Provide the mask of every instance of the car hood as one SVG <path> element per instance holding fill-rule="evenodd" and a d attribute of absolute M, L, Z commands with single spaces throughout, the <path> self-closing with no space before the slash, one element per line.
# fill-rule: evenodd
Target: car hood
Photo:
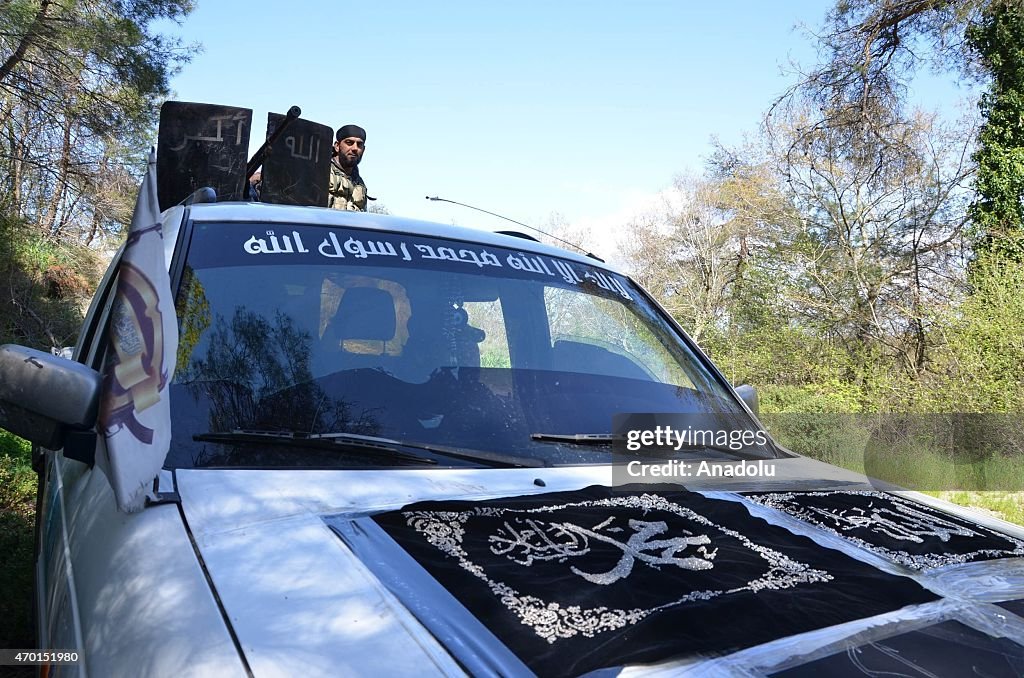
<path fill-rule="evenodd" d="M 298 667 L 313 675 L 463 675 L 463 671 L 439 643 L 382 584 L 324 522 L 324 516 L 357 515 L 395 509 L 421 500 L 482 499 L 572 489 L 612 482 L 609 466 L 563 469 L 328 471 L 179 470 L 175 476 L 183 509 L 209 575 L 253 673 L 257 676 L 294 676 Z"/>
<path fill-rule="evenodd" d="M 255 676 L 294 675 L 298 672 L 329 675 L 464 675 L 466 663 L 455 660 L 434 629 L 429 629 L 410 601 L 426 607 L 411 579 L 403 597 L 382 582 L 379 569 L 341 537 L 337 525 L 423 501 L 481 501 L 612 485 L 612 470 L 608 465 L 549 469 L 433 469 L 336 471 L 318 470 L 178 470 L 175 478 L 185 517 L 208 575 L 248 664 Z M 964 594 L 984 598 L 993 585 L 989 569 L 984 572 L 985 585 L 973 585 L 980 577 L 962 572 L 932 577 L 923 587 L 956 597 L 962 607 L 986 603 L 964 602 Z M 806 477 L 830 477 L 835 486 L 869 488 L 855 483 L 862 478 L 822 464 L 802 459 L 782 462 L 801 468 Z M 812 538 L 830 548 L 839 548 L 892 573 L 907 574 L 871 553 L 856 555 L 857 544 L 837 545 L 820 536 Z M 1014 558 L 999 574 L 1004 589 L 1024 584 L 1024 567 Z M 690 668 L 736 670 L 738 666 L 714 662 L 696 665 L 686 660 L 661 667 L 673 672 Z M 927 610 L 922 613 L 893 612 L 887 617 L 933 615 L 935 606 L 950 605 L 941 597 L 937 602 L 908 607 Z M 787 657 L 809 649 L 793 645 L 783 652 Z M 818 632 L 818 645 L 837 640 Z M 763 656 L 752 655 L 754 665 L 764 665 Z M 766 646 L 765 652 L 778 652 L 777 643 Z M 716 490 L 709 495 L 738 496 Z M 1024 620 L 1016 632 L 1024 639 Z"/>

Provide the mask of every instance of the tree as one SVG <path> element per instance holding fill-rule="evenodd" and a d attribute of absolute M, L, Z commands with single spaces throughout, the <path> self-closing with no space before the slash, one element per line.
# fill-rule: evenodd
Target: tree
<path fill-rule="evenodd" d="M 160 102 L 168 93 L 168 78 L 188 59 L 193 49 L 151 30 L 156 19 L 181 20 L 191 9 L 193 0 L 0 0 L 0 220 L 6 245 L 0 249 L 0 338 L 38 346 L 60 346 L 72 341 L 89 288 L 98 278 L 95 250 L 105 246 L 104 235 L 118 236 L 128 223 Z"/>
<path fill-rule="evenodd" d="M 818 123 L 835 127 L 848 126 L 869 132 L 874 127 L 883 127 L 902 113 L 907 82 L 918 69 L 928 66 L 938 69 L 958 69 L 976 76 L 985 74 L 977 69 L 975 54 L 965 37 L 968 30 L 979 21 L 986 9 L 1012 5 L 1014 0 L 838 0 L 827 16 L 823 31 L 816 36 L 823 59 L 814 69 L 801 74 L 800 79 L 780 101 L 785 101 L 795 90 L 810 95 L 826 115 Z"/>
<path fill-rule="evenodd" d="M 978 197 L 971 206 L 970 212 L 979 240 L 980 249 L 1010 254 L 1017 262 L 1024 259 L 1024 128 L 1024 7 L 1009 4 L 992 6 L 968 31 L 968 43 L 979 56 L 981 64 L 991 77 L 991 81 L 979 104 L 985 120 L 979 134 L 979 147 L 974 156 L 978 166 L 977 186 Z"/>
<path fill-rule="evenodd" d="M 973 157 L 978 166 L 977 197 L 970 210 L 977 250 L 1011 250 L 1019 260 L 1024 254 L 1024 51 L 1024 8 L 1016 0 L 840 0 L 829 14 L 820 40 L 826 57 L 823 63 L 805 75 L 778 104 L 784 105 L 795 91 L 812 98 L 826 114 L 812 125 L 846 132 L 850 145 L 865 145 L 893 155 L 906 150 L 884 143 L 887 129 L 901 120 L 907 81 L 923 66 L 957 70 L 986 84 L 987 90 L 979 102 L 983 120 L 977 134 L 978 148 Z"/>
<path fill-rule="evenodd" d="M 151 31 L 149 26 L 157 19 L 180 20 L 192 10 L 192 0 L 116 0 L 98 3 L 85 0 L 6 0 L 0 19 L 0 88 L 15 99 L 54 112 L 53 106 L 68 95 L 69 91 L 52 88 L 67 83 L 77 83 L 77 94 L 87 100 L 80 113 L 86 126 L 96 134 L 112 127 L 138 121 L 138 104 L 167 94 L 167 79 L 189 51 L 177 41 Z"/>
<path fill-rule="evenodd" d="M 926 308 L 937 301 L 945 301 L 952 290 L 949 281 L 959 276 L 956 267 L 968 196 L 967 185 L 971 170 L 967 161 L 969 141 L 939 127 L 933 119 L 919 114 L 910 122 L 889 124 L 872 153 L 863 152 L 875 144 L 849 146 L 847 129 L 805 126 L 808 115 L 779 122 L 770 136 L 794 212 L 801 216 L 791 245 L 793 273 L 800 284 L 793 290 L 795 311 L 820 334 L 834 337 L 852 350 L 879 348 L 890 356 L 899 356 L 901 366 L 916 373 L 925 369 L 927 357 Z"/>
<path fill-rule="evenodd" d="M 633 263 L 634 277 L 656 295 L 670 313 L 680 321 L 697 342 L 703 342 L 715 328 L 721 328 L 726 319 L 728 297 L 742 268 L 746 252 L 743 238 L 722 208 L 719 187 L 713 182 L 679 176 L 675 181 L 672 191 L 666 196 L 661 211 L 635 221 L 630 225 L 631 239 L 627 246 L 626 254 Z"/>
<path fill-rule="evenodd" d="M 115 0 L 107 3 L 84 0 L 5 0 L 0 17 L 0 179 L 5 189 L 0 205 L 5 212 L 37 224 L 42 234 L 57 238 L 67 235 L 92 239 L 102 230 L 114 228 L 124 213 L 124 205 L 110 205 L 109 176 L 115 184 L 137 175 L 161 99 L 168 93 L 168 79 L 189 57 L 192 49 L 149 29 L 155 19 L 181 20 L 192 8 L 192 0 Z"/>
<path fill-rule="evenodd" d="M 935 318 L 962 293 L 965 250 L 963 235 L 970 192 L 970 135 L 957 128 L 946 128 L 924 114 L 888 126 L 877 138 L 880 145 L 868 154 L 869 143 L 850 147 L 848 130 L 812 124 L 823 116 L 812 100 L 774 109 L 759 137 L 737 148 L 717 147 L 703 179 L 678 180 L 664 209 L 632 224 L 633 244 L 630 253 L 634 274 L 705 348 L 733 380 L 773 387 L 764 393 L 769 402 L 826 409 L 879 407 L 879 398 L 940 368 L 935 359 L 941 339 L 935 330 Z M 881 152 L 881 146 L 900 149 L 899 153 Z"/>

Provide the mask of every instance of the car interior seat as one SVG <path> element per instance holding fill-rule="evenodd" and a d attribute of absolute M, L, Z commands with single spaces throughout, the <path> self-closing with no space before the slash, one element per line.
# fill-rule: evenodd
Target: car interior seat
<path fill-rule="evenodd" d="M 396 334 L 396 317 L 394 300 L 391 294 L 385 290 L 374 287 L 354 287 L 346 290 L 340 300 L 337 311 L 327 324 L 320 342 L 320 349 L 315 370 L 319 375 L 348 369 L 365 368 L 387 368 L 394 358 L 386 353 L 386 342 L 393 340 Z"/>
<path fill-rule="evenodd" d="M 403 353 L 402 374 L 404 379 L 411 382 L 424 382 L 439 368 L 480 367 L 480 344 L 486 337 L 485 331 L 468 324 L 468 313 L 461 307 L 443 305 L 429 308 L 421 307 L 415 308 L 409 322 L 409 340 Z"/>

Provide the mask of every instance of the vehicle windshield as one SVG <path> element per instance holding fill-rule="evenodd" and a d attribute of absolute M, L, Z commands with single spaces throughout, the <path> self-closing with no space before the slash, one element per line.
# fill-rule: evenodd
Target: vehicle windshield
<path fill-rule="evenodd" d="M 173 436 L 167 467 L 244 466 L 328 467 L 405 465 L 410 452 L 431 451 L 443 463 L 493 465 L 495 459 L 526 466 L 609 462 L 613 415 L 621 413 L 741 413 L 741 407 L 629 279 L 579 261 L 477 243 L 364 230 L 291 225 L 195 223 L 177 299 L 180 334 L 177 367 L 172 386 Z M 741 450 L 743 457 L 774 457 L 766 446 Z M 601 434 L 582 444 L 568 438 L 579 434 Z M 461 451 L 463 456 L 445 456 L 445 450 Z"/>

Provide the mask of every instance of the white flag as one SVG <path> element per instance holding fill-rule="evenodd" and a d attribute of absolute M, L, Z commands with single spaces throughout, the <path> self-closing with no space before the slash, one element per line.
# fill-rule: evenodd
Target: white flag
<path fill-rule="evenodd" d="M 142 508 L 169 450 L 171 434 L 169 386 L 175 368 L 178 334 L 158 207 L 155 152 L 151 148 L 147 170 L 140 189 L 127 240 L 119 267 L 119 278 L 110 316 L 109 343 L 104 370 L 104 390 L 100 415 L 101 432 L 106 438 L 107 455 L 98 459 L 113 487 L 119 510 L 131 513 Z"/>

